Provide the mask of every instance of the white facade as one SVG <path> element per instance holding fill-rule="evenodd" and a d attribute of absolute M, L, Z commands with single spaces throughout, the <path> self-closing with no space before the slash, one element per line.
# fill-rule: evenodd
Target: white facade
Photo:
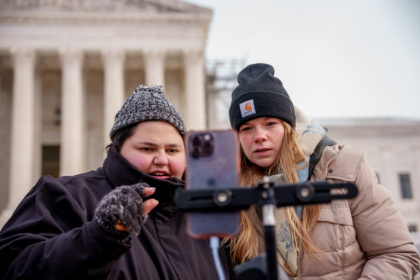
<path fill-rule="evenodd" d="M 379 182 L 389 190 L 398 208 L 405 220 L 408 227 L 413 231 L 420 232 L 420 120 L 416 120 L 393 118 L 382 118 L 356 119 L 321 119 L 317 120 L 325 127 L 328 128 L 328 135 L 340 144 L 349 145 L 358 148 L 364 152 L 366 159 L 378 176 Z M 403 198 L 400 181 L 400 174 L 408 175 L 410 180 L 412 198 Z"/>
<path fill-rule="evenodd" d="M 205 129 L 206 123 L 204 81 L 205 77 L 204 55 L 209 27 L 212 17 L 212 10 L 176 0 L 118 0 L 114 1 L 92 0 L 77 1 L 69 0 L 33 0 L 19 1 L 5 0 L 0 2 L 0 138 L 1 142 L 0 175 L 0 227 L 40 176 L 50 171 L 56 175 L 71 175 L 98 168 L 104 159 L 104 148 L 110 141 L 108 135 L 113 123 L 115 114 L 129 95 L 140 84 L 163 85 L 167 96 L 183 116 L 188 129 Z M 51 154 L 56 155 L 54 159 L 47 159 Z"/>

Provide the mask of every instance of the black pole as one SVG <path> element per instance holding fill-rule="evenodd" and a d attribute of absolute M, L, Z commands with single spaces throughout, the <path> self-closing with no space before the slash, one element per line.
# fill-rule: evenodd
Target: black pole
<path fill-rule="evenodd" d="M 263 181 L 263 197 L 266 196 L 266 204 L 262 206 L 262 216 L 264 228 L 265 243 L 266 247 L 267 267 L 268 280 L 278 280 L 277 259 L 275 233 L 275 225 L 276 223 L 274 214 L 276 207 L 276 203 L 274 189 L 272 184 L 269 184 L 269 178 L 264 176 Z"/>

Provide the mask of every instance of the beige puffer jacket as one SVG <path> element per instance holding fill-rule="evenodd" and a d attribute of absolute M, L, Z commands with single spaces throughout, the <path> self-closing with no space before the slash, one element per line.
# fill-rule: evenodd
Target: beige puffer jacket
<path fill-rule="evenodd" d="M 312 260 L 301 251 L 299 258 L 299 275 L 296 279 L 314 280 L 329 279 L 351 280 L 356 279 L 412 279 L 419 269 L 420 259 L 404 221 L 397 209 L 387 189 L 379 184 L 375 174 L 364 158 L 362 152 L 348 146 L 333 145 L 325 148 L 321 158 L 314 169 L 311 180 L 324 180 L 325 178 L 334 182 L 354 182 L 359 190 L 358 196 L 351 200 L 337 200 L 322 206 L 318 221 L 311 233 L 311 237 L 315 245 L 323 251 L 319 256 L 319 260 Z"/>

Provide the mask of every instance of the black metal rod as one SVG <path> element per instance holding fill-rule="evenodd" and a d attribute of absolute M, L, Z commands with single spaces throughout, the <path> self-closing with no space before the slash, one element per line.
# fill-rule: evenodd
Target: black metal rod
<path fill-rule="evenodd" d="M 278 280 L 277 259 L 277 253 L 275 235 L 275 224 L 276 226 L 275 216 L 276 202 L 274 189 L 273 184 L 270 184 L 268 177 L 264 177 L 262 184 L 259 185 L 259 187 L 262 191 L 262 196 L 266 203 L 262 207 L 262 221 L 264 228 L 264 235 L 266 248 L 267 264 L 266 262 L 267 270 L 267 280 Z"/>
<path fill-rule="evenodd" d="M 275 226 L 274 209 L 275 209 L 274 205 L 269 204 L 262 207 L 263 216 L 264 232 L 266 250 L 267 264 L 266 262 L 267 270 L 267 279 L 272 280 L 278 280 L 277 259 L 277 254 L 275 234 Z"/>
<path fill-rule="evenodd" d="M 268 279 L 273 280 L 277 280 L 278 278 L 277 260 L 277 256 L 275 238 L 275 227 L 273 226 L 264 226 L 265 234 L 266 253 L 267 257 L 267 269 Z"/>

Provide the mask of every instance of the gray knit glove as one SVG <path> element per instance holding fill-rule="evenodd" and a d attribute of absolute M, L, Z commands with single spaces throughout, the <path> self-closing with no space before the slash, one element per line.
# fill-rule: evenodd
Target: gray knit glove
<path fill-rule="evenodd" d="M 103 229 L 116 239 L 124 243 L 130 242 L 131 238 L 138 236 L 140 232 L 140 225 L 146 221 L 147 217 L 143 212 L 142 203 L 143 205 L 144 191 L 144 187 L 148 187 L 148 185 L 144 183 L 139 183 L 131 186 L 122 186 L 115 189 L 103 197 L 99 203 L 95 211 L 95 217 L 97 222 L 100 226 Z M 116 225 L 119 220 L 130 230 L 128 232 L 124 231 L 120 231 L 116 229 Z"/>

